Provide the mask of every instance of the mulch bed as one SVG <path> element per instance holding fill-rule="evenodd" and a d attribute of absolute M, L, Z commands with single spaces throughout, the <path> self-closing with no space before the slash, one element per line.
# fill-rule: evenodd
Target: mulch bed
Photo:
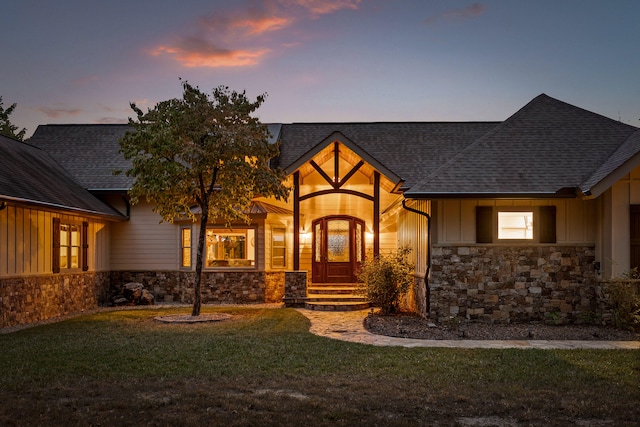
<path fill-rule="evenodd" d="M 481 340 L 583 340 L 606 341 L 640 341 L 640 333 L 636 332 L 595 325 L 556 325 L 540 323 L 525 323 L 495 324 L 476 322 L 452 322 L 436 324 L 432 321 L 412 314 L 402 313 L 393 315 L 384 315 L 376 314 L 367 316 L 364 321 L 365 328 L 372 333 L 393 337 L 442 340 L 468 339 Z"/>

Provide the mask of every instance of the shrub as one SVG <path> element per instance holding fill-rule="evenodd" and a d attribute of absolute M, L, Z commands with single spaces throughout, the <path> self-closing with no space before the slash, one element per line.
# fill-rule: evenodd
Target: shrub
<path fill-rule="evenodd" d="M 610 280 L 605 283 L 605 292 L 609 297 L 609 301 L 612 306 L 613 323 L 615 327 L 627 329 L 640 330 L 640 274 L 636 267 L 629 272 Z"/>
<path fill-rule="evenodd" d="M 381 255 L 371 258 L 367 258 L 363 263 L 358 274 L 358 278 L 361 283 L 358 289 L 359 294 L 366 296 L 370 303 L 374 306 L 381 308 L 382 314 L 389 314 L 398 311 L 399 298 L 408 291 L 414 280 L 413 276 L 414 264 L 409 260 L 410 248 L 402 248 L 397 253 L 388 255 Z"/>

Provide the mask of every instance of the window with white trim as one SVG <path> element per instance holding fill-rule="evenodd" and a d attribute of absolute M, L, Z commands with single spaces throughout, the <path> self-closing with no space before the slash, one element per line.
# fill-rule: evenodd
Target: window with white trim
<path fill-rule="evenodd" d="M 498 211 L 497 218 L 498 240 L 534 240 L 534 235 L 533 230 L 534 226 L 533 221 L 533 211 Z"/>
<path fill-rule="evenodd" d="M 206 235 L 206 267 L 225 268 L 244 268 L 251 267 L 255 268 L 256 252 L 255 237 L 256 233 L 254 228 L 240 229 L 229 229 L 207 228 Z"/>
<path fill-rule="evenodd" d="M 286 268 L 286 232 L 285 228 L 273 228 L 272 231 L 271 260 L 272 268 Z"/>
<path fill-rule="evenodd" d="M 192 248 L 192 244 L 191 227 L 182 227 L 181 230 L 181 265 L 180 263 L 181 268 L 191 268 Z"/>

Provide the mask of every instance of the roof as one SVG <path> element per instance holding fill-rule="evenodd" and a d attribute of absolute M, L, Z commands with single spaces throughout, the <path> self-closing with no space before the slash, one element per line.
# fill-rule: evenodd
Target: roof
<path fill-rule="evenodd" d="M 640 129 L 602 116 L 542 94 L 535 98 L 504 122 L 405 122 L 269 124 L 270 141 L 281 140 L 280 155 L 271 163 L 291 173 L 298 169 L 334 141 L 339 141 L 400 187 L 408 198 L 467 197 L 543 197 L 587 195 L 595 198 L 623 174 L 640 164 Z M 128 170 L 131 164 L 119 153 L 119 139 L 131 128 L 125 124 L 115 125 L 47 125 L 39 127 L 29 142 L 44 149 L 84 187 L 90 190 L 126 190 L 132 186 L 133 179 L 123 174 L 113 176 L 113 170 Z"/>
<path fill-rule="evenodd" d="M 76 179 L 79 184 L 90 191 L 101 190 L 126 190 L 132 187 L 133 178 L 127 176 L 124 172 L 131 167 L 131 162 L 125 159 L 119 152 L 120 147 L 119 140 L 126 132 L 132 129 L 128 124 L 71 124 L 67 125 L 40 125 L 28 142 L 45 150 Z M 114 175 L 115 170 L 123 171 L 118 175 Z"/>
<path fill-rule="evenodd" d="M 588 187 L 593 186 L 640 148 L 640 139 L 636 128 L 571 105 L 542 94 L 535 98 L 520 110 L 481 137 L 438 168 L 432 171 L 404 194 L 410 197 L 476 197 L 484 195 L 491 197 L 518 195 L 537 197 L 571 194 L 575 195 L 577 191 L 589 191 Z"/>
<path fill-rule="evenodd" d="M 52 209 L 60 209 L 80 212 L 85 214 L 119 218 L 124 219 L 121 214 L 95 197 L 79 185 L 72 176 L 49 156 L 47 152 L 35 146 L 0 135 L 0 199 L 43 206 Z"/>
<path fill-rule="evenodd" d="M 409 187 L 418 183 L 420 179 L 446 162 L 467 146 L 496 126 L 498 122 L 373 122 L 371 123 L 299 123 L 282 125 L 280 155 L 276 164 L 286 170 L 298 164 L 300 159 L 304 159 L 314 152 L 315 146 L 335 133 L 342 135 L 404 181 L 404 186 Z"/>

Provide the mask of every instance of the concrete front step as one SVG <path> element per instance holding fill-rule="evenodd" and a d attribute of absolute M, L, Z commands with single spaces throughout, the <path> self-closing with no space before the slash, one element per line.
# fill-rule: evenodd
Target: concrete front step
<path fill-rule="evenodd" d="M 310 294 L 355 294 L 357 287 L 351 286 L 350 287 L 344 286 L 338 286 L 340 287 L 332 286 L 326 286 L 318 287 L 314 286 L 307 288 L 307 293 Z"/>
<path fill-rule="evenodd" d="M 312 310 L 331 311 L 344 311 L 359 310 L 368 308 L 369 304 L 364 297 L 356 293 L 359 284 L 351 283 L 315 283 L 307 288 L 307 295 L 305 307 Z"/>
<path fill-rule="evenodd" d="M 340 302 L 365 302 L 366 298 L 362 296 L 358 295 L 348 294 L 307 294 L 307 302 L 333 302 L 331 301 Z"/>
<path fill-rule="evenodd" d="M 336 302 L 338 301 L 330 302 L 311 302 L 307 301 L 305 304 L 305 308 L 312 310 L 321 311 L 353 311 L 366 309 L 370 306 L 368 302 Z"/>

